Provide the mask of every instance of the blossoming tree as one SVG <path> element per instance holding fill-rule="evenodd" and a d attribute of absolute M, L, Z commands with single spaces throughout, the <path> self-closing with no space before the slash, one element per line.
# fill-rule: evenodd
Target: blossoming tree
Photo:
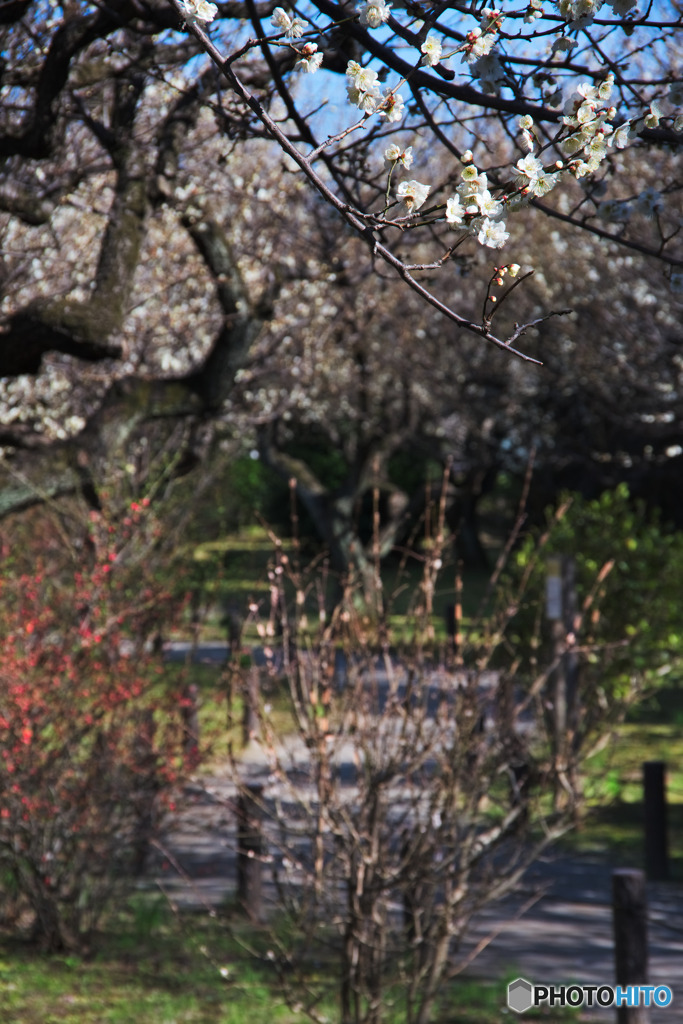
<path fill-rule="evenodd" d="M 291 310 L 332 307 L 312 278 L 333 274 L 338 229 L 358 236 L 358 274 L 368 294 L 387 273 L 414 294 L 399 333 L 427 357 L 420 332 L 428 316 L 430 337 L 451 326 L 462 358 L 479 378 L 489 345 L 551 362 L 524 331 L 572 303 L 572 291 L 586 291 L 584 278 L 558 296 L 530 281 L 527 273 L 545 261 L 519 242 L 520 232 L 576 228 L 601 261 L 613 250 L 657 262 L 674 290 L 681 284 L 675 155 L 681 137 L 680 17 L 674 5 L 661 4 L 643 14 L 627 3 L 523 3 L 502 9 L 413 4 L 301 5 L 151 2 L 49 4 L 37 0 L 3 5 L 0 19 L 5 67 L 0 115 L 0 213 L 4 235 L 4 289 L 0 353 L 2 444 L 19 459 L 22 473 L 1 486 L 0 511 L 93 483 L 93 470 L 112 443 L 120 453 L 156 425 L 180 418 L 188 465 L 204 450 L 208 416 L 222 415 L 259 337 L 278 350 L 290 333 Z M 330 259 L 311 264 L 308 191 L 330 207 Z M 461 271 L 476 259 L 489 262 L 474 303 L 463 299 Z M 290 388 L 288 408 L 297 417 L 302 409 L 301 388 Z M 553 318 L 548 325 L 554 339 L 567 322 Z M 307 315 L 295 313 L 295 329 L 301 337 Z M 291 280 L 298 275 L 308 285 L 297 292 Z M 444 333 L 446 362 L 452 339 Z"/>
<path fill-rule="evenodd" d="M 618 213 L 629 205 L 618 193 L 619 152 L 633 146 L 681 144 L 683 87 L 676 77 L 674 34 L 681 24 L 676 8 L 663 5 L 642 14 L 631 0 L 544 3 L 538 0 L 501 10 L 474 5 L 367 2 L 359 7 L 323 2 L 289 11 L 277 6 L 267 27 L 255 6 L 249 9 L 253 38 L 228 39 L 224 33 L 222 5 L 192 0 L 170 0 L 236 94 L 318 190 L 368 242 L 374 256 L 387 262 L 414 290 L 457 325 L 511 350 L 529 325 L 518 326 L 503 340 L 493 333 L 492 313 L 475 322 L 463 316 L 420 280 L 421 272 L 444 266 L 469 239 L 497 251 L 509 238 L 505 219 L 529 203 L 551 216 L 577 223 L 601 237 L 611 233 L 595 222 L 596 206 L 605 220 L 623 221 Z M 327 66 L 345 73 L 349 110 L 333 125 L 313 106 L 303 83 L 295 86 L 273 59 L 283 47 L 290 51 L 295 70 L 314 75 Z M 651 189 L 633 198 L 662 217 L 658 255 L 665 261 L 673 288 L 681 287 L 680 261 L 671 244 L 680 228 L 661 193 Z M 273 116 L 266 99 L 244 85 L 242 69 L 254 49 L 266 58 L 273 73 L 272 85 L 284 105 L 285 117 Z M 410 265 L 395 252 L 406 230 L 427 226 L 435 239 L 433 261 Z M 417 150 L 426 176 L 439 148 L 450 154 L 450 168 L 430 183 L 405 177 L 394 187 L 393 179 L 410 168 Z M 564 178 L 588 185 L 569 208 L 548 198 Z M 510 145 L 492 158 L 489 141 L 492 119 L 502 124 Z M 501 287 L 519 272 L 517 263 L 503 264 L 495 284 Z M 388 170 L 377 170 L 377 156 L 385 142 L 384 157 Z M 621 231 L 613 233 L 625 244 L 640 245 Z M 606 197 L 595 203 L 595 182 Z M 339 38 L 349 59 L 343 68 Z M 673 180 L 665 189 L 674 194 L 679 186 Z"/>
<path fill-rule="evenodd" d="M 121 333 L 132 313 L 127 304 L 155 210 L 176 209 L 219 290 L 226 311 L 245 300 L 235 293 L 236 277 L 226 266 L 226 247 L 215 238 L 211 210 L 188 202 L 201 191 L 201 181 L 180 185 L 187 138 L 201 116 L 210 116 L 227 149 L 264 134 L 278 144 L 290 162 L 282 173 L 304 177 L 368 244 L 369 267 L 383 261 L 411 288 L 459 328 L 513 352 L 529 324 L 521 323 L 497 335 L 502 296 L 520 284 L 514 252 L 505 253 L 511 220 L 522 206 L 658 257 L 674 289 L 681 285 L 675 177 L 633 194 L 619 179 L 624 150 L 632 150 L 645 168 L 651 147 L 679 147 L 681 120 L 677 6 L 665 2 L 642 12 L 627 0 L 519 3 L 501 10 L 477 6 L 324 2 L 288 9 L 267 3 L 214 4 L 197 0 L 48 4 L 41 0 L 4 4 L 0 18 L 5 66 L 0 146 L 5 163 L 0 180 L 0 205 L 9 231 L 6 247 L 12 281 L 12 225 L 17 222 L 37 228 L 83 206 L 83 186 L 99 173 L 107 183 L 98 212 L 101 224 L 85 243 L 99 258 L 76 280 L 58 282 L 58 268 L 42 269 L 42 295 L 6 300 L 0 373 L 7 376 L 37 373 L 45 353 L 56 352 L 90 362 L 122 358 Z M 483 246 L 500 265 L 481 318 L 463 315 L 449 299 L 449 268 L 464 253 Z M 659 231 L 645 244 L 625 221 L 629 209 L 648 206 Z M 402 251 L 408 231 L 427 240 L 419 260 L 405 258 Z M 228 375 L 240 361 L 236 346 L 229 360 Z M 215 393 L 220 375 L 214 362 L 210 376 Z"/>

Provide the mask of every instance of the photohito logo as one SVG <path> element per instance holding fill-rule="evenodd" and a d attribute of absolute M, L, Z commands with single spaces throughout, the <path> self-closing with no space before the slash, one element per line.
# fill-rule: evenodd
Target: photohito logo
<path fill-rule="evenodd" d="M 534 1007 L 597 1007 L 666 1007 L 672 1002 L 673 994 L 671 988 L 665 985 L 629 985 L 625 986 L 589 985 L 535 985 L 523 978 L 518 978 L 508 985 L 508 1007 L 518 1013 L 522 1013 Z"/>

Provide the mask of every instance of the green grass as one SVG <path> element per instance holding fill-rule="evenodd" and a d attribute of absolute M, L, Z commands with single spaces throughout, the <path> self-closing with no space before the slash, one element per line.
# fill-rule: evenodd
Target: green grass
<path fill-rule="evenodd" d="M 678 725 L 629 722 L 619 727 L 611 744 L 584 765 L 587 812 L 582 827 L 568 836 L 564 843 L 575 852 L 603 853 L 616 863 L 642 867 L 644 855 L 642 763 L 649 760 L 664 761 L 667 765 L 667 798 L 670 860 L 673 878 L 683 882 L 683 733 Z"/>
<path fill-rule="evenodd" d="M 97 953 L 91 960 L 75 956 L 43 956 L 30 947 L 0 941 L 0 1001 L 3 1024 L 131 1024 L 244 1024 L 291 1024 L 302 1019 L 277 999 L 272 971 L 259 968 L 224 932 L 205 918 L 196 928 L 190 921 L 181 929 L 169 913 L 163 914 L 153 928 L 140 930 L 139 921 L 130 912 L 109 923 L 108 933 L 101 937 Z"/>
<path fill-rule="evenodd" d="M 210 772 L 214 765 L 225 760 L 229 753 L 238 754 L 243 746 L 242 720 L 244 703 L 243 695 L 240 691 L 238 678 L 234 682 L 234 693 L 230 692 L 231 682 L 228 668 L 216 665 L 171 663 L 165 666 L 165 685 L 175 690 L 182 690 L 190 684 L 197 686 L 200 737 L 203 755 L 201 771 Z M 291 700 L 286 684 L 278 679 L 271 679 L 262 675 L 261 680 L 263 702 L 269 706 L 268 718 L 277 735 L 289 735 L 295 730 Z"/>
<path fill-rule="evenodd" d="M 250 602 L 259 604 L 262 616 L 267 618 L 269 609 L 269 591 L 268 570 L 274 563 L 274 544 L 266 530 L 258 526 L 252 526 L 218 540 L 198 545 L 191 554 L 192 576 L 204 594 L 206 610 L 201 635 L 203 640 L 226 639 L 225 610 L 245 615 Z M 415 606 L 420 597 L 420 589 L 424 573 L 424 560 L 420 555 L 410 554 L 405 558 L 395 555 L 382 562 L 385 610 L 397 643 L 411 637 Z M 446 562 L 439 576 L 433 597 L 432 622 L 437 644 L 446 641 L 446 611 L 455 601 L 455 566 Z M 463 591 L 463 614 L 466 622 L 477 614 L 488 584 L 488 575 L 483 572 L 467 572 Z M 304 571 L 305 607 L 313 623 L 317 621 L 318 597 L 316 588 L 310 585 L 312 576 Z M 248 644 L 261 642 L 254 626 L 249 623 L 243 637 Z M 296 557 L 292 539 L 282 539 L 282 550 L 292 561 Z M 327 578 L 328 604 L 335 586 L 334 577 Z M 313 557 L 301 555 L 301 565 L 304 570 L 310 561 L 317 565 Z"/>
<path fill-rule="evenodd" d="M 28 945 L 0 938 L 0 1000 L 2 1024 L 189 1024 L 296 1024 L 308 1018 L 286 1005 L 276 973 L 265 957 L 269 933 L 238 922 L 232 930 L 205 915 L 177 917 L 154 897 L 150 902 L 138 897 L 122 912 L 110 920 L 93 957 L 42 955 Z M 434 1024 L 499 1024 L 512 974 L 498 982 L 488 983 L 458 977 L 444 988 Z M 390 993 L 386 1003 L 386 1024 L 404 1024 L 399 989 L 395 1007 Z M 328 996 L 316 1006 L 334 1024 L 339 1018 L 333 985 Z M 554 1014 L 529 1014 L 527 1019 L 554 1022 L 573 1020 L 574 1016 Z M 321 964 L 309 967 L 312 982 L 320 981 Z M 334 978 L 334 965 L 326 964 L 326 981 Z M 255 958 L 250 949 L 262 954 Z"/>

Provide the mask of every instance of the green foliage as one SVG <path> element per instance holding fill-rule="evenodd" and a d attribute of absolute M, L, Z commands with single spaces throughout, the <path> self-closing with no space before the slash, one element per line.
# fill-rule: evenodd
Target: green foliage
<path fill-rule="evenodd" d="M 93 957 L 45 955 L 28 946 L 0 940 L 0 999 L 6 1024 L 150 1024 L 246 1024 L 295 1024 L 308 1019 L 299 1006 L 288 1006 L 283 999 L 280 979 L 266 955 L 265 935 L 259 929 L 239 924 L 233 929 L 206 917 L 175 917 L 154 898 L 142 893 L 135 901 L 107 920 L 107 929 Z M 499 1024 L 508 983 L 515 975 L 512 969 L 493 983 L 459 977 L 443 986 L 436 1018 L 437 1024 Z M 320 1017 L 331 1022 L 340 1020 L 336 1002 L 332 997 L 316 1007 Z M 385 1010 L 387 1024 L 406 1024 L 403 1010 L 388 998 Z M 316 962 L 306 961 L 298 965 L 306 979 L 313 980 L 321 970 L 320 955 Z M 573 1019 L 560 1014 L 554 1020 Z"/>
<path fill-rule="evenodd" d="M 278 501 L 287 507 L 286 498 L 287 487 L 262 461 L 246 456 L 231 459 L 227 465 L 221 465 L 217 460 L 210 468 L 211 482 L 201 488 L 201 500 L 197 501 L 195 490 L 197 483 L 192 475 L 176 487 L 175 502 L 182 507 L 193 506 L 193 514 L 185 539 L 199 543 L 214 540 L 254 523 L 257 513 L 268 519 L 269 508 Z"/>
<path fill-rule="evenodd" d="M 540 647 L 548 642 L 547 622 L 541 626 L 541 638 L 531 626 L 531 619 L 543 605 L 547 555 L 571 555 L 575 561 L 578 604 L 577 641 L 581 649 L 583 690 L 593 687 L 599 696 L 619 702 L 629 700 L 633 694 L 650 691 L 666 680 L 668 685 L 679 683 L 683 672 L 683 631 L 680 627 L 680 581 L 683 575 L 683 534 L 665 528 L 656 515 L 649 515 L 642 504 L 631 500 L 625 484 L 590 501 L 578 496 L 563 496 L 559 513 L 548 511 L 548 534 L 539 558 L 538 533 L 530 535 L 515 555 L 512 577 L 518 581 L 528 573 L 525 613 L 517 618 L 512 643 L 528 672 L 533 672 Z"/>

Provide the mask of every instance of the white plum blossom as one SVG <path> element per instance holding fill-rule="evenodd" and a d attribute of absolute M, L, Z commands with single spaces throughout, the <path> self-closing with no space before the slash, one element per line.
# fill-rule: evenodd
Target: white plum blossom
<path fill-rule="evenodd" d="M 543 17 L 542 0 L 530 0 L 529 5 L 524 15 L 524 22 L 528 24 L 542 17 Z"/>
<path fill-rule="evenodd" d="M 663 115 L 663 112 L 661 106 L 657 101 L 653 101 L 650 106 L 648 113 L 645 114 L 644 119 L 645 127 L 650 129 L 658 127 L 660 119 Z"/>
<path fill-rule="evenodd" d="M 463 168 L 461 175 L 463 182 L 471 184 L 471 186 L 475 191 L 479 189 L 488 187 L 488 180 L 485 172 L 480 173 L 473 162 L 467 162 Z"/>
<path fill-rule="evenodd" d="M 504 17 L 498 9 L 485 8 L 482 13 L 479 26 L 468 33 L 465 38 L 462 60 L 471 63 L 489 54 L 496 42 L 496 34 Z"/>
<path fill-rule="evenodd" d="M 599 218 L 609 223 L 624 223 L 630 218 L 631 212 L 631 208 L 627 202 L 614 199 L 610 199 L 604 201 L 599 204 L 596 212 Z"/>
<path fill-rule="evenodd" d="M 495 44 L 496 40 L 494 32 L 485 32 L 484 34 L 480 28 L 476 28 L 467 34 L 462 60 L 468 63 L 473 63 L 479 59 L 489 54 Z"/>
<path fill-rule="evenodd" d="M 518 173 L 515 178 L 516 185 L 527 193 L 532 195 L 541 197 L 547 194 L 557 184 L 559 177 L 558 173 L 546 171 L 542 163 L 537 157 L 531 153 L 517 161 L 516 168 Z"/>
<path fill-rule="evenodd" d="M 361 8 L 360 15 L 360 23 L 365 26 L 374 29 L 378 28 L 389 19 L 390 15 L 391 4 L 384 3 L 384 0 L 371 0 Z"/>
<path fill-rule="evenodd" d="M 381 102 L 377 107 L 380 118 L 390 122 L 397 122 L 403 117 L 404 111 L 404 101 L 401 95 L 390 90 L 388 90 L 385 94 Z"/>
<path fill-rule="evenodd" d="M 205 0 L 180 0 L 188 22 L 198 21 L 208 24 L 216 17 L 217 11 L 216 5 Z"/>
<path fill-rule="evenodd" d="M 505 224 L 501 221 L 493 221 L 488 218 L 484 218 L 477 226 L 478 230 L 477 238 L 480 244 L 493 248 L 501 248 L 505 243 L 509 237 L 509 233 L 505 230 Z"/>
<path fill-rule="evenodd" d="M 529 115 L 523 115 L 519 120 L 519 126 L 522 132 L 522 138 L 525 148 L 530 152 L 533 150 L 536 139 L 534 123 L 532 117 Z"/>
<path fill-rule="evenodd" d="M 652 187 L 648 187 L 638 196 L 634 203 L 634 210 L 648 219 L 653 219 L 656 213 L 662 210 L 663 203 L 662 196 L 657 190 Z"/>
<path fill-rule="evenodd" d="M 413 162 L 413 151 L 412 147 L 408 147 L 403 150 L 396 144 L 391 144 L 384 152 L 385 166 L 390 167 L 400 163 L 404 168 L 409 169 Z"/>
<path fill-rule="evenodd" d="M 553 42 L 551 49 L 551 53 L 569 52 L 578 45 L 577 41 L 569 38 L 563 35 L 559 35 Z"/>
<path fill-rule="evenodd" d="M 320 68 L 323 58 L 323 54 L 319 51 L 316 43 L 306 43 L 299 52 L 300 56 L 295 66 L 307 73 L 314 73 Z"/>
<path fill-rule="evenodd" d="M 530 152 L 526 157 L 521 158 L 517 161 L 516 166 L 518 172 L 515 179 L 516 184 L 521 187 L 528 187 L 543 171 L 543 163 L 534 155 Z"/>
<path fill-rule="evenodd" d="M 549 193 L 556 185 L 559 180 L 559 173 L 549 172 L 544 169 L 531 183 L 529 187 L 532 194 L 538 197 L 542 197 Z"/>
<path fill-rule="evenodd" d="M 456 191 L 467 204 L 479 193 L 488 189 L 488 181 L 487 176 L 484 172 L 479 173 L 475 165 L 468 165 L 462 171 L 461 176 L 463 180 L 461 185 L 457 186 Z"/>
<path fill-rule="evenodd" d="M 434 66 L 438 64 L 442 55 L 442 44 L 438 37 L 430 33 L 420 47 L 423 56 L 420 63 L 427 65 Z"/>
<path fill-rule="evenodd" d="M 572 27 L 586 26 L 591 23 L 595 15 L 603 5 L 604 0 L 560 0 L 558 6 L 559 12 Z"/>
<path fill-rule="evenodd" d="M 402 205 L 406 206 L 408 214 L 413 214 L 423 205 L 427 198 L 430 191 L 430 186 L 425 185 L 416 180 L 410 180 L 399 184 L 396 194 Z"/>
<path fill-rule="evenodd" d="M 615 129 L 610 138 L 610 143 L 619 149 L 625 148 L 629 142 L 636 134 L 630 122 L 627 122 Z"/>
<path fill-rule="evenodd" d="M 276 7 L 271 17 L 271 24 L 285 33 L 290 38 L 300 38 L 305 30 L 306 26 L 304 22 L 298 17 L 293 17 L 281 7 Z"/>
<path fill-rule="evenodd" d="M 362 66 L 355 61 L 352 60 L 348 62 L 345 74 L 358 90 L 369 92 L 377 88 L 377 84 L 378 74 L 373 70 Z"/>
<path fill-rule="evenodd" d="M 623 16 L 629 13 L 636 4 L 637 0 L 606 0 L 609 6 L 611 6 L 615 15 Z"/>
<path fill-rule="evenodd" d="M 374 113 L 381 98 L 378 90 L 375 92 L 367 92 L 357 89 L 355 86 L 347 85 L 347 94 L 350 101 L 366 114 L 370 114 Z"/>
<path fill-rule="evenodd" d="M 503 204 L 498 200 L 493 197 L 488 189 L 484 189 L 471 196 L 472 201 L 467 208 L 467 212 L 481 215 L 491 219 L 495 219 L 501 216 L 503 211 Z"/>
<path fill-rule="evenodd" d="M 608 136 L 617 136 L 609 142 L 622 149 L 628 138 L 620 128 L 616 133 L 609 123 L 616 115 L 616 108 L 602 106 L 610 97 L 615 76 L 609 74 L 597 87 L 583 82 L 568 100 L 564 108 L 563 122 L 565 126 L 578 129 L 567 136 L 560 142 L 559 147 L 565 156 L 579 158 L 570 164 L 570 170 L 577 178 L 596 171 L 607 154 Z M 586 156 L 586 160 L 580 159 L 582 154 Z"/>
<path fill-rule="evenodd" d="M 292 17 L 281 7 L 276 7 L 273 12 L 271 18 L 271 25 L 284 31 L 288 31 L 292 23 Z"/>
<path fill-rule="evenodd" d="M 504 17 L 499 9 L 485 8 L 482 12 L 480 23 L 481 29 L 485 31 L 495 31 L 499 29 Z"/>
<path fill-rule="evenodd" d="M 481 57 L 470 65 L 470 72 L 473 78 L 478 79 L 483 92 L 489 94 L 494 94 L 498 92 L 501 85 L 505 80 L 505 75 L 499 58 L 496 53 L 491 53 Z"/>
<path fill-rule="evenodd" d="M 446 221 L 455 226 L 463 225 L 466 211 L 462 204 L 460 197 L 457 195 L 448 199 L 446 206 Z"/>
<path fill-rule="evenodd" d="M 347 83 L 347 94 L 351 102 L 366 113 L 373 113 L 381 99 L 381 95 L 377 81 L 377 73 L 371 69 L 363 67 L 355 61 L 349 61 L 346 69 Z"/>
<path fill-rule="evenodd" d="M 448 200 L 446 206 L 446 221 L 453 226 L 467 226 L 481 244 L 494 248 L 501 248 L 509 236 L 502 218 L 506 203 L 490 194 L 486 173 L 479 173 L 474 164 L 467 164 L 460 175 L 463 179 L 462 184 L 457 187 L 457 195 Z"/>

